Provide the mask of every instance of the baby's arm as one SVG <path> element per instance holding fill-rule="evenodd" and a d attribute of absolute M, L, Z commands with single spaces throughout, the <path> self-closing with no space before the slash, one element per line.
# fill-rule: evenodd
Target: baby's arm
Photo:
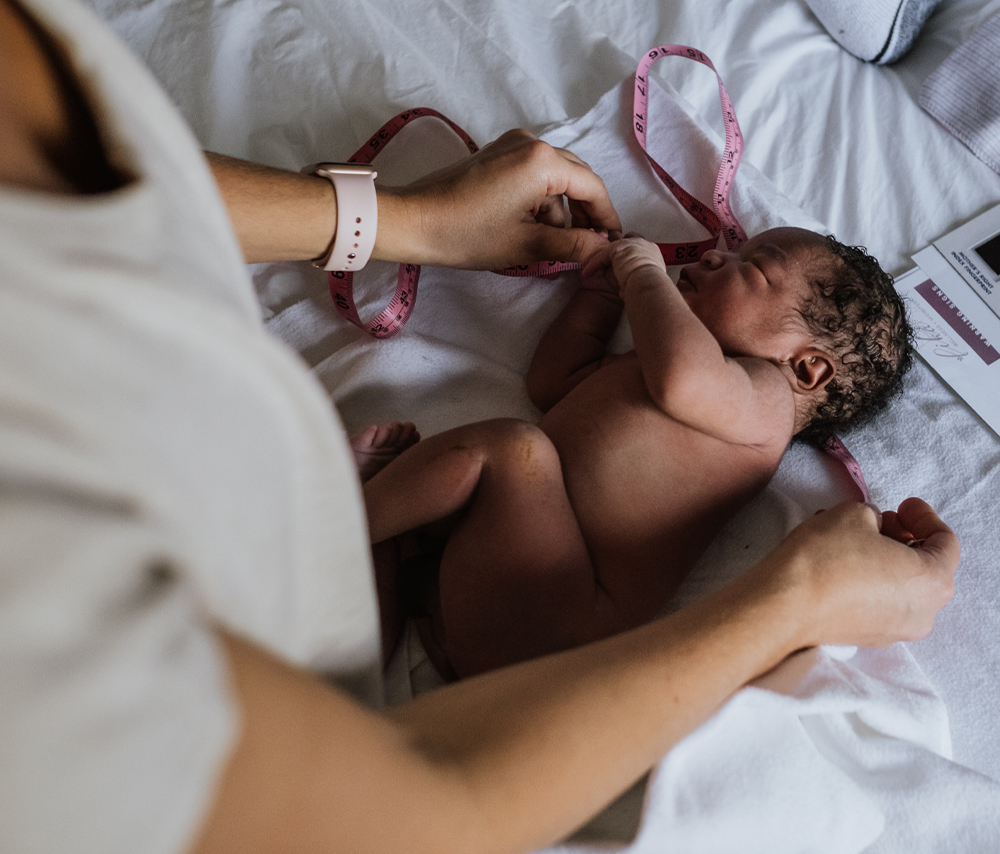
<path fill-rule="evenodd" d="M 526 376 L 528 394 L 533 403 L 545 413 L 584 379 L 599 368 L 606 354 L 606 345 L 617 326 L 621 316 L 623 305 L 612 277 L 598 276 L 583 279 L 567 305 L 543 336 L 536 350 Z"/>
<path fill-rule="evenodd" d="M 655 404 L 671 417 L 709 435 L 734 443 L 759 444 L 790 430 L 794 422 L 794 406 L 789 385 L 777 366 L 760 357 L 727 357 L 711 332 L 689 308 L 685 299 L 668 275 L 658 247 L 638 237 L 614 242 L 601 252 L 604 263 L 610 263 L 619 284 L 645 384 Z M 600 255 L 588 263 L 586 273 L 602 261 Z"/>

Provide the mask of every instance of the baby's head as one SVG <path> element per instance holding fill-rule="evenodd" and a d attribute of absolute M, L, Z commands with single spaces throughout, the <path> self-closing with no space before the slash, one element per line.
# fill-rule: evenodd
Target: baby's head
<path fill-rule="evenodd" d="M 821 442 L 833 434 L 868 423 L 902 391 L 902 380 L 912 363 L 912 335 L 902 300 L 895 289 L 892 279 L 863 247 L 845 245 L 828 235 L 816 255 L 816 263 L 809 275 L 811 291 L 800 311 L 807 328 L 815 335 L 817 345 L 835 357 L 836 374 L 823 389 L 825 396 L 818 404 L 808 425 L 797 434 L 801 438 Z"/>
<path fill-rule="evenodd" d="M 902 390 L 902 378 L 911 365 L 911 334 L 902 302 L 890 278 L 863 248 L 847 246 L 833 239 L 800 228 L 779 228 L 759 233 L 734 252 L 712 250 L 681 271 L 678 286 L 693 311 L 713 333 L 727 355 L 763 357 L 785 369 L 795 393 L 797 437 L 818 441 L 868 421 Z"/>

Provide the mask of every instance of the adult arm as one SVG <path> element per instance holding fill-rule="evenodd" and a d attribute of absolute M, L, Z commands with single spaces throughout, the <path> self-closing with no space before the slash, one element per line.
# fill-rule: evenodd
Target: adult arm
<path fill-rule="evenodd" d="M 222 635 L 243 720 L 243 730 L 195 850 L 199 854 L 288 850 L 513 852 L 534 850 L 569 833 L 621 792 L 740 688 L 796 650 L 823 642 L 875 646 L 924 636 L 950 595 L 959 552 L 956 538 L 927 505 L 912 498 L 886 517 L 886 530 L 898 537 L 924 539 L 920 548 L 909 548 L 879 532 L 876 514 L 866 505 L 842 505 L 803 523 L 775 551 L 738 580 L 679 613 L 607 640 L 479 676 L 447 687 L 380 715 L 366 710 L 315 679 L 286 666 L 238 638 Z"/>
<path fill-rule="evenodd" d="M 788 391 L 788 383 L 778 367 L 763 359 L 727 356 L 713 334 L 694 313 L 667 272 L 657 246 L 633 236 L 601 248 L 590 260 L 584 273 L 597 273 L 603 266 L 618 282 L 645 385 L 656 405 L 672 418 L 725 441 L 752 444 L 770 440 L 792 426 L 795 412 Z"/>
<path fill-rule="evenodd" d="M 486 269 L 541 260 L 582 261 L 606 241 L 600 233 L 620 229 L 620 222 L 601 179 L 571 152 L 555 148 L 521 130 L 510 131 L 471 156 L 402 188 L 377 186 L 379 221 L 373 256 L 382 260 Z M 337 228 L 336 195 L 329 180 L 263 166 L 209 152 L 207 156 L 248 262 L 313 259 L 323 254 L 331 244 Z M 563 196 L 568 197 L 572 228 L 563 228 Z"/>

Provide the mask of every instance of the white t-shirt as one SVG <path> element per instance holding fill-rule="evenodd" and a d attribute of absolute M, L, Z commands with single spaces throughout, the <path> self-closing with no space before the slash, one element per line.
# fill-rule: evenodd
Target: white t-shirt
<path fill-rule="evenodd" d="M 264 332 L 252 288 L 222 204 L 196 143 L 156 84 L 88 9 L 69 0 L 29 0 L 25 5 L 67 49 L 114 160 L 140 178 L 124 189 L 100 196 L 70 197 L 0 188 L 0 852 L 177 854 L 192 844 L 239 727 L 212 624 L 224 624 L 298 664 L 347 681 L 373 702 L 378 697 L 378 618 L 363 509 L 349 449 L 329 399 L 294 354 Z"/>

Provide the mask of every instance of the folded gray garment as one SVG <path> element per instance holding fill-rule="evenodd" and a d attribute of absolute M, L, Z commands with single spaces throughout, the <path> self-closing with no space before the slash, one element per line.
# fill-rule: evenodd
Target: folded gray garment
<path fill-rule="evenodd" d="M 1000 173 L 1000 12 L 979 27 L 969 39 L 953 51 L 940 67 L 925 80 L 919 96 L 920 105 L 996 172 Z"/>

